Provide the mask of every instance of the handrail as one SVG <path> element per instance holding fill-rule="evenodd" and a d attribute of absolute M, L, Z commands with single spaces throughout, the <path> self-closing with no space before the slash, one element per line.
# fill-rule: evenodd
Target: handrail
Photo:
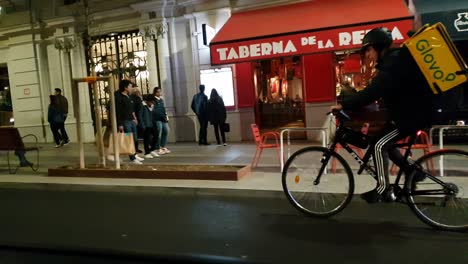
<path fill-rule="evenodd" d="M 429 140 L 431 145 L 433 145 L 433 139 L 432 134 L 435 129 L 439 129 L 439 149 L 443 149 L 443 136 L 444 138 L 443 132 L 444 130 L 453 129 L 468 129 L 468 125 L 436 125 L 438 126 L 433 126 L 429 131 Z M 439 160 L 439 167 L 441 176 L 444 176 L 444 161 L 442 155 Z"/>
<path fill-rule="evenodd" d="M 436 126 L 432 126 L 429 131 L 429 137 L 431 145 L 433 145 L 433 132 L 435 129 L 439 129 L 439 148 L 442 149 L 443 147 L 443 132 L 444 130 L 453 129 L 468 129 L 468 125 L 438 125 Z"/>
<path fill-rule="evenodd" d="M 327 140 L 327 134 L 328 128 L 320 127 L 298 127 L 296 128 L 287 128 L 281 129 L 280 136 L 280 157 L 281 171 L 283 170 L 284 166 L 284 149 L 283 136 L 286 131 L 287 133 L 288 154 L 288 159 L 290 155 L 290 132 L 293 131 L 314 131 L 319 132 L 321 133 L 322 145 L 324 147 L 326 147 L 328 143 Z"/>

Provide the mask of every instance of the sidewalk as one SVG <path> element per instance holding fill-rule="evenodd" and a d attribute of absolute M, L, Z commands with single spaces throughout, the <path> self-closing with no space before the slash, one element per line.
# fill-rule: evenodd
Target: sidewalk
<path fill-rule="evenodd" d="M 47 168 L 67 165 L 79 165 L 79 159 L 78 144 L 71 144 L 55 149 L 53 144 L 40 144 L 40 169 L 35 173 L 29 168 L 20 168 L 17 174 L 9 175 L 6 166 L 6 157 L 0 158 L 0 183 L 35 183 L 101 185 L 111 186 L 115 185 L 134 186 L 191 187 L 267 190 L 281 190 L 281 176 L 275 150 L 265 150 L 259 163 L 259 167 L 252 170 L 250 174 L 237 181 L 178 180 L 140 179 L 124 179 L 53 177 L 47 177 Z M 256 146 L 252 143 L 236 143 L 225 146 L 210 145 L 206 146 L 200 146 L 195 143 L 173 143 L 168 145 L 172 153 L 143 161 L 144 164 L 162 164 L 166 165 L 189 164 L 220 165 L 250 165 Z M 86 164 L 96 164 L 98 159 L 95 144 L 85 144 L 85 150 Z M 120 155 L 124 163 L 129 161 L 127 156 Z M 34 163 L 34 157 L 31 153 L 30 161 Z M 16 164 L 16 157 L 12 160 Z"/>
<path fill-rule="evenodd" d="M 251 173 L 237 181 L 182 180 L 140 179 L 79 178 L 75 177 L 47 177 L 47 168 L 67 165 L 79 165 L 78 144 L 71 144 L 55 149 L 53 144 L 40 144 L 40 167 L 37 173 L 28 168 L 21 168 L 15 175 L 9 175 L 6 166 L 6 157 L 0 158 L 0 184 L 7 183 L 30 183 L 53 184 L 70 184 L 116 186 L 149 186 L 172 187 L 207 188 L 265 190 L 282 191 L 280 167 L 277 159 L 275 150 L 269 149 L 264 150 L 258 167 L 253 169 Z M 211 145 L 207 146 L 200 146 L 195 143 L 173 143 L 168 145 L 172 152 L 163 156 L 142 161 L 146 164 L 162 164 L 166 165 L 189 164 L 220 165 L 250 165 L 253 156 L 256 148 L 253 143 L 237 143 L 224 146 Z M 356 176 L 355 194 L 372 189 L 375 184 L 374 180 L 369 176 Z M 94 144 L 85 144 L 86 164 L 97 164 L 97 153 Z M 303 147 L 311 145 L 304 142 L 299 143 L 293 142 L 290 150 L 290 154 Z M 343 151 L 339 152 L 352 166 L 356 165 L 351 156 Z M 468 145 L 462 146 L 448 146 L 446 147 L 460 148 L 468 150 Z M 128 157 L 122 155 L 123 162 L 128 162 Z M 285 157 L 287 157 L 287 146 L 285 146 Z M 29 159 L 34 162 L 32 155 Z M 318 143 L 311 143 L 317 146 Z"/>

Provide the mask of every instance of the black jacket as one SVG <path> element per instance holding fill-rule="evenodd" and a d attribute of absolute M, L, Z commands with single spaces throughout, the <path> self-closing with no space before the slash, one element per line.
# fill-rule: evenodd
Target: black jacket
<path fill-rule="evenodd" d="M 430 127 L 432 123 L 432 100 L 433 96 L 429 86 L 422 73 L 407 49 L 402 48 L 389 51 L 377 65 L 378 74 L 365 89 L 354 96 L 345 97 L 342 103 L 343 109 L 357 109 L 371 103 L 376 100 L 382 98 L 384 101 L 389 113 L 389 118 L 394 121 L 399 131 L 404 134 L 410 134 L 424 128 Z"/>
<path fill-rule="evenodd" d="M 59 109 L 63 114 L 67 115 L 68 113 L 68 101 L 65 96 L 60 95 L 56 95 L 57 105 L 58 103 Z"/>
<path fill-rule="evenodd" d="M 48 111 L 48 119 L 47 119 L 49 123 L 55 123 L 53 124 L 60 123 L 64 123 L 65 121 L 65 116 L 63 112 L 57 107 L 50 105 L 49 104 Z"/>
<path fill-rule="evenodd" d="M 142 107 L 139 113 L 139 124 L 143 129 L 150 128 L 154 127 L 153 118 L 153 108 L 148 107 L 148 105 L 144 104 L 146 105 L 142 105 Z"/>
<path fill-rule="evenodd" d="M 142 109 L 143 105 L 142 102 L 143 102 L 142 98 L 136 95 L 136 94 L 132 94 L 129 96 L 133 103 L 134 107 L 134 111 L 136 116 L 139 117 L 139 114 Z"/>
<path fill-rule="evenodd" d="M 156 97 L 153 108 L 153 120 L 156 121 L 168 122 L 164 101 L 162 98 L 158 98 Z"/>
<path fill-rule="evenodd" d="M 208 102 L 207 108 L 208 114 L 208 119 L 212 125 L 216 123 L 219 124 L 224 124 L 226 120 L 226 111 L 224 103 L 221 97 L 218 97 L 220 98 L 214 100 L 210 99 Z"/>
<path fill-rule="evenodd" d="M 194 95 L 192 100 L 191 107 L 192 111 L 200 118 L 207 118 L 207 104 L 208 98 L 204 93 L 200 92 Z"/>
<path fill-rule="evenodd" d="M 133 102 L 130 98 L 129 96 L 123 95 L 121 92 L 117 91 L 114 93 L 115 99 L 115 106 L 116 112 L 117 126 L 123 126 L 124 122 L 134 120 L 133 111 L 134 113 L 134 106 Z"/>

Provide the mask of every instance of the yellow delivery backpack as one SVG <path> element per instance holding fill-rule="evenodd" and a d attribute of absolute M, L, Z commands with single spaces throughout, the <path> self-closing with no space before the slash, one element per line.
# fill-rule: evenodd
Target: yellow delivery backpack
<path fill-rule="evenodd" d="M 410 38 L 402 44 L 409 50 L 429 84 L 434 94 L 439 94 L 447 91 L 467 81 L 468 72 L 466 71 L 467 66 L 448 34 L 443 24 L 439 22 L 431 26 L 425 25 L 420 29 Z"/>

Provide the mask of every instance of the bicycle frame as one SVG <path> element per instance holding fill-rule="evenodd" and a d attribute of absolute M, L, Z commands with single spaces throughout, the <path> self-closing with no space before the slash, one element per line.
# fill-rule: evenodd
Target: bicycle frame
<path fill-rule="evenodd" d="M 325 170 L 329 160 L 331 157 L 331 153 L 335 151 L 337 144 L 339 144 L 361 165 L 357 173 L 359 176 L 365 170 L 375 179 L 377 180 L 377 173 L 375 170 L 375 161 L 374 164 L 374 168 L 370 166 L 368 163 L 371 157 L 373 157 L 373 150 L 374 144 L 370 145 L 363 158 L 360 158 L 357 154 L 349 145 L 343 138 L 344 132 L 343 134 L 345 120 L 351 120 L 345 113 L 341 111 L 338 115 L 340 116 L 338 125 L 335 136 L 329 148 L 330 154 L 325 155 L 322 160 L 322 166 L 319 172 L 318 176 L 314 182 L 315 186 L 320 183 L 320 179 L 322 175 Z M 399 143 L 393 144 L 393 147 L 396 148 L 406 147 L 406 150 L 404 154 L 404 160 L 408 161 L 411 151 L 411 146 L 415 143 L 417 135 L 412 135 L 407 143 Z M 397 177 L 395 181 L 392 185 L 395 193 L 399 198 L 403 192 L 403 188 L 400 187 L 400 181 L 404 171 L 400 169 L 398 172 Z M 446 183 L 438 179 L 434 176 L 429 173 L 424 172 L 426 177 L 431 179 L 441 185 L 445 187 L 449 187 Z"/>
<path fill-rule="evenodd" d="M 346 119 L 350 120 L 349 116 L 347 116 L 343 111 L 338 114 L 340 117 L 335 136 L 329 148 L 330 153 L 334 152 L 338 143 L 359 163 L 360 167 L 357 173 L 359 176 L 365 170 L 375 179 L 377 180 L 377 173 L 374 168 L 375 168 L 375 161 L 374 163 L 374 167 L 369 166 L 369 161 L 373 154 L 374 144 L 370 145 L 363 158 L 359 157 L 359 155 L 351 148 L 347 142 L 342 139 L 343 135 L 344 123 Z M 394 144 L 395 148 L 407 147 L 403 158 L 407 161 L 411 152 L 411 147 L 416 140 L 416 136 L 412 136 L 408 143 Z M 331 156 L 331 154 L 328 154 L 323 158 L 322 163 L 323 164 L 320 170 L 317 178 L 314 182 L 316 185 L 320 183 L 320 179 L 322 175 Z M 403 171 L 399 170 L 397 177 L 394 184 L 394 189 L 403 189 L 399 185 Z"/>
<path fill-rule="evenodd" d="M 345 120 L 351 120 L 343 111 L 334 113 L 338 118 L 336 134 L 327 148 L 315 146 L 303 148 L 294 153 L 288 160 L 282 173 L 282 180 L 283 190 L 290 202 L 300 211 L 310 216 L 327 217 L 337 214 L 347 207 L 354 196 L 356 166 L 353 171 L 349 165 L 349 159 L 344 159 L 337 151 L 338 144 L 348 152 L 359 165 L 357 174 L 361 174 L 365 170 L 376 179 L 379 171 L 375 165 L 380 163 L 375 160 L 374 149 L 378 141 L 376 137 L 369 146 L 367 139 L 361 134 L 354 133 L 348 127 L 344 127 Z M 464 213 L 466 201 L 463 195 L 463 186 L 454 181 L 445 183 L 441 173 L 432 175 L 433 160 L 447 155 L 450 161 L 455 160 L 455 171 L 462 174 L 448 173 L 454 177 L 466 175 L 466 171 L 458 167 L 466 163 L 468 155 L 467 151 L 442 149 L 426 153 L 414 161 L 410 157 L 413 145 L 418 136 L 415 132 L 406 143 L 390 143 L 390 157 L 400 169 L 394 183 L 387 187 L 393 188 L 393 193 L 385 193 L 392 196 L 383 196 L 374 202 L 397 202 L 407 204 L 419 219 L 431 226 L 439 229 L 453 231 L 468 231 L 468 224 L 465 218 L 460 218 L 466 222 L 452 221 L 446 217 L 459 218 L 458 210 Z M 319 185 L 322 177 L 330 177 L 330 182 L 325 178 L 323 182 L 323 188 L 310 186 L 310 178 L 314 185 Z M 361 152 L 356 150 L 353 146 L 368 148 L 363 157 L 356 154 Z M 333 157 L 340 165 L 340 171 L 336 174 L 336 165 L 330 162 Z M 309 178 L 298 187 L 299 179 L 304 176 Z M 343 186 L 346 191 L 335 189 L 339 185 Z M 460 164 L 460 157 L 464 160 Z M 326 170 L 330 166 L 330 173 Z M 317 167 L 320 171 L 316 174 Z M 405 173 L 404 179 L 400 178 Z M 317 166 L 318 157 L 320 160 Z M 451 181 L 451 177 L 446 180 Z"/>

